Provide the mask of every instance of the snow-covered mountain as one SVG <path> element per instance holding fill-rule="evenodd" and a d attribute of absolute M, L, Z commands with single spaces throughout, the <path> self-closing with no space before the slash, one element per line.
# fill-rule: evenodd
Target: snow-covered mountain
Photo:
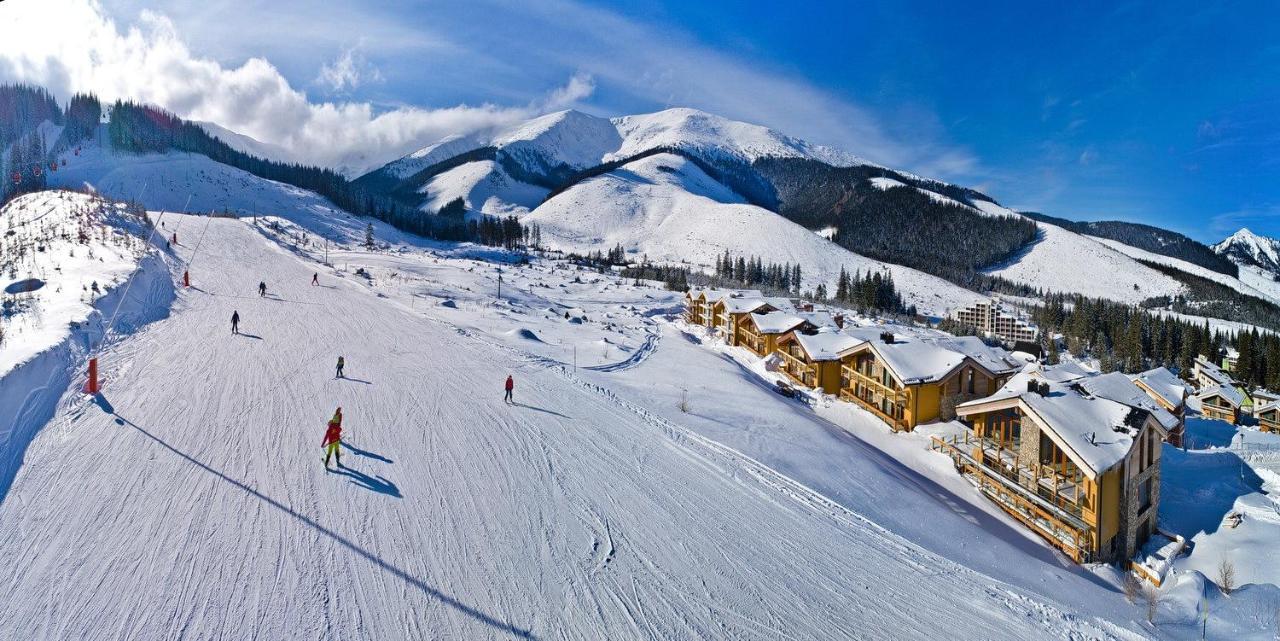
<path fill-rule="evenodd" d="M 849 272 L 890 272 L 908 304 L 915 304 L 922 312 L 939 315 L 978 300 L 980 296 L 946 281 L 911 268 L 873 260 L 853 253 L 815 232 L 753 204 L 704 172 L 697 164 L 678 154 L 661 153 L 637 159 L 602 175 L 583 180 L 535 209 L 524 221 L 540 225 L 545 243 L 554 248 L 576 251 L 606 251 L 620 243 L 637 261 L 642 256 L 654 261 L 691 264 L 708 270 L 727 249 L 736 255 L 762 256 L 766 262 L 802 264 L 807 284 L 822 283 L 832 288 L 842 267 Z"/>
<path fill-rule="evenodd" d="M 1227 257 L 1239 265 L 1257 267 L 1274 275 L 1280 276 L 1280 240 L 1256 234 L 1245 228 L 1243 228 L 1212 247 L 1216 252 Z"/>
<path fill-rule="evenodd" d="M 675 108 L 654 113 L 606 119 L 571 110 L 548 114 L 490 134 L 447 138 L 403 157 L 358 179 L 361 184 L 398 193 L 402 199 L 429 212 L 436 212 L 446 203 L 461 196 L 470 211 L 492 214 L 523 213 L 533 210 L 553 189 L 563 186 L 575 174 L 607 163 L 618 162 L 659 149 L 676 149 L 693 154 L 704 160 L 748 164 L 760 158 L 805 158 L 837 166 L 870 164 L 845 152 L 799 140 L 762 126 L 740 122 L 693 109 Z M 545 190 L 533 199 L 533 186 Z M 465 171 L 453 171 L 471 163 Z"/>

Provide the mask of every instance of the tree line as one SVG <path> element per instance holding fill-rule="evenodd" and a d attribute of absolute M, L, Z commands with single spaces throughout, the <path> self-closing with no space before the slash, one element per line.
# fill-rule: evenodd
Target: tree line
<path fill-rule="evenodd" d="M 802 282 L 802 269 L 800 263 L 764 263 L 760 256 L 740 256 L 735 257 L 727 249 L 724 254 L 716 258 L 715 275 L 719 281 L 739 286 L 760 286 L 774 290 L 788 292 L 799 296 Z"/>

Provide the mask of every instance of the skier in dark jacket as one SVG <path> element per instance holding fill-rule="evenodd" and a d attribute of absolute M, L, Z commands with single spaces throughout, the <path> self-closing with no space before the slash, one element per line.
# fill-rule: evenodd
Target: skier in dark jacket
<path fill-rule="evenodd" d="M 311 282 L 311 285 L 315 286 L 319 286 L 318 279 L 318 272 L 317 272 L 313 274 L 313 278 Z"/>
<path fill-rule="evenodd" d="M 231 319 L 232 334 L 239 334 L 238 327 L 239 322 L 240 318 L 237 311 L 233 311 Z"/>
<path fill-rule="evenodd" d="M 260 282 L 258 288 L 260 297 L 265 297 L 267 286 L 266 288 L 265 282 Z"/>
<path fill-rule="evenodd" d="M 513 378 L 510 374 L 505 381 L 505 393 L 504 402 L 510 403 L 514 403 L 512 394 L 513 394 L 514 383 Z"/>
<path fill-rule="evenodd" d="M 344 357 L 340 355 L 337 360 L 336 371 L 335 378 L 344 378 L 344 369 L 345 361 Z"/>

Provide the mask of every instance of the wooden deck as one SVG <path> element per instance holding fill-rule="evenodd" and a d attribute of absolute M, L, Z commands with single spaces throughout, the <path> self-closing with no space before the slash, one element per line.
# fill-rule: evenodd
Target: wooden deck
<path fill-rule="evenodd" d="M 1047 470 L 1016 467 L 1012 479 L 1005 469 L 991 465 L 979 439 L 966 434 L 948 439 L 937 436 L 931 437 L 931 449 L 948 455 L 962 474 L 976 483 L 979 490 L 1007 512 L 1078 563 L 1088 562 L 1093 554 L 1094 528 L 1083 519 L 1079 503 L 1067 499 L 1067 494 L 1055 488 L 1065 479 L 1051 470 L 1048 476 L 1036 477 Z M 1079 496 L 1082 489 L 1079 483 L 1072 481 L 1074 491 L 1070 493 Z M 975 458 L 972 453 L 981 448 L 984 453 L 981 461 Z M 1046 489 L 1051 490 L 1049 499 L 1044 496 Z M 1040 482 L 1048 479 L 1050 489 Z"/>

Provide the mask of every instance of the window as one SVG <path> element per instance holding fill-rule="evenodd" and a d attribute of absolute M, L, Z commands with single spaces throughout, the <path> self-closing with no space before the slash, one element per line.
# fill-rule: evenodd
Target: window
<path fill-rule="evenodd" d="M 1151 507 L 1152 497 L 1151 498 L 1152 478 L 1149 477 L 1139 485 L 1138 492 L 1138 512 L 1141 513 Z"/>

